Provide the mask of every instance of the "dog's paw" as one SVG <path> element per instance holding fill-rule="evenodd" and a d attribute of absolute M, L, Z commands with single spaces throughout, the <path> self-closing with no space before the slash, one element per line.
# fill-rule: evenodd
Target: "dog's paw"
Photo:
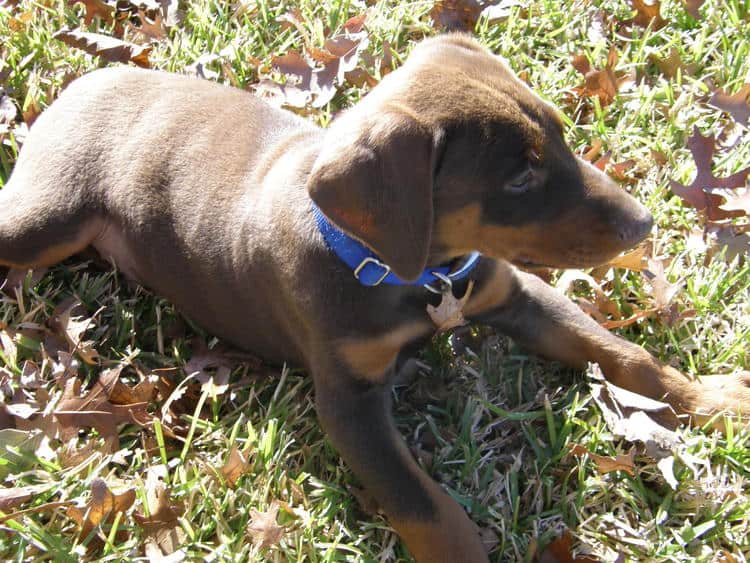
<path fill-rule="evenodd" d="M 715 417 L 713 421 L 713 426 L 724 431 L 724 417 L 715 415 L 727 414 L 732 418 L 746 422 L 750 420 L 750 372 L 742 372 L 734 375 L 713 375 L 701 377 L 694 382 L 691 405 L 688 413 L 698 424 L 703 424 Z"/>

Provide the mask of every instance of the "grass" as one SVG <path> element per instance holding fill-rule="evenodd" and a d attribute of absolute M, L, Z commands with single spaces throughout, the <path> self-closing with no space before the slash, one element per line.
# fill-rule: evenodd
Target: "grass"
<path fill-rule="evenodd" d="M 675 463 L 676 489 L 670 488 L 653 460 L 638 448 L 634 475 L 618 472 L 600 475 L 590 458 L 568 456 L 569 444 L 580 444 L 600 455 L 625 454 L 633 445 L 612 437 L 581 375 L 529 356 L 506 338 L 475 328 L 464 353 L 449 337 L 438 338 L 420 357 L 418 367 L 396 387 L 395 410 L 398 426 L 420 461 L 470 513 L 482 529 L 495 561 L 531 561 L 568 528 L 576 539 L 573 544 L 605 560 L 652 561 L 745 561 L 750 554 L 749 431 L 739 428 L 725 436 L 698 429 L 683 429 Z M 634 159 L 632 192 L 655 212 L 654 255 L 670 258 L 667 276 L 685 282 L 675 301 L 678 312 L 695 312 L 671 326 L 655 315 L 619 332 L 691 375 L 746 370 L 750 345 L 750 264 L 740 259 L 727 263 L 689 245 L 689 232 L 701 224 L 701 217 L 670 192 L 668 180 L 689 181 L 694 170 L 685 142 L 694 128 L 720 135 L 722 146 L 715 168 L 724 175 L 750 165 L 750 140 L 746 129 L 733 127 L 727 116 L 705 104 L 713 85 L 734 91 L 750 79 L 750 20 L 748 3 L 738 0 L 708 0 L 698 21 L 688 16 L 681 1 L 667 0 L 662 4 L 663 29 L 611 30 L 598 14 L 625 19 L 633 14 L 625 0 L 568 2 L 528 0 L 501 23 L 480 20 L 475 33 L 481 42 L 505 57 L 541 95 L 564 110 L 569 144 L 579 152 L 599 138 L 615 163 Z M 170 498 L 179 506 L 186 560 L 362 561 L 409 560 L 409 555 L 381 517 L 367 513 L 356 499 L 356 481 L 321 432 L 314 414 L 311 383 L 304 373 L 288 370 L 252 371 L 245 365 L 234 369 L 229 391 L 214 400 L 198 387 L 180 421 L 190 435 L 181 441 L 130 425 L 120 430 L 120 452 L 108 454 L 91 434 L 78 436 L 71 450 L 29 430 L 20 445 L 4 434 L 0 468 L 5 487 L 37 485 L 42 490 L 16 511 L 54 502 L 88 502 L 92 482 L 101 476 L 112 487 L 136 488 L 135 510 L 144 510 L 148 469 L 165 465 Z M 93 341 L 105 367 L 124 363 L 123 378 L 131 383 L 160 370 L 185 367 L 195 336 L 216 342 L 184 319 L 170 305 L 91 260 L 72 259 L 0 302 L 0 322 L 15 334 L 16 354 L 3 349 L 2 391 L 8 403 L 17 390 L 26 359 L 42 365 L 45 387 L 54 391 L 55 358 L 44 359 L 42 328 L 65 296 L 76 295 L 95 320 L 85 339 Z M 184 2 L 184 19 L 152 50 L 153 67 L 184 73 L 202 54 L 223 54 L 209 66 L 222 80 L 250 86 L 271 57 L 303 46 L 303 37 L 320 46 L 328 32 L 364 10 L 363 3 L 348 0 L 251 2 L 254 8 L 237 17 L 234 2 Z M 71 7 L 61 0 L 23 0 L 16 8 L 0 8 L 0 75 L 3 87 L 26 115 L 45 108 L 70 78 L 105 64 L 50 38 L 57 28 L 79 26 L 83 6 Z M 64 507 L 0 518 L 0 558 L 10 561 L 143 559 L 146 534 L 128 510 L 115 526 L 82 539 Z M 427 15 L 433 3 L 380 1 L 372 3 L 367 22 L 371 50 L 377 61 L 388 41 L 398 62 L 418 40 L 436 32 Z M 584 52 L 599 69 L 613 44 L 620 55 L 616 68 L 637 73 L 638 82 L 606 106 L 570 95 L 583 79 L 570 63 L 571 55 Z M 283 501 L 278 522 L 287 531 L 278 545 L 260 549 L 246 531 L 251 509 L 265 510 L 275 501 Z M 642 275 L 617 269 L 605 274 L 612 299 L 624 309 L 640 307 L 650 300 Z M 307 116 L 323 126 L 367 91 L 346 83 L 328 106 Z M 234 445 L 248 454 L 250 466 L 234 488 L 216 476 Z M 0 146 L 0 187 L 11 173 L 19 141 L 11 131 Z M 674 48 L 691 69 L 666 78 L 652 56 L 666 57 Z M 91 384 L 103 367 L 79 362 L 79 375 Z M 299 28 L 285 25 L 281 17 L 295 9 L 301 14 Z M 653 158 L 655 150 L 667 158 L 663 165 Z M 378 64 L 367 68 L 379 77 Z"/>

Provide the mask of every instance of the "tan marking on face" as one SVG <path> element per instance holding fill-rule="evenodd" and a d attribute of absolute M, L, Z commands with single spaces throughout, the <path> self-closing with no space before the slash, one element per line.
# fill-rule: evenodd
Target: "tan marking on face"
<path fill-rule="evenodd" d="M 474 292 L 464 309 L 464 316 L 469 317 L 476 316 L 493 309 L 505 303 L 512 292 L 515 284 L 513 271 L 513 267 L 505 261 L 498 261 L 490 278 L 486 280 L 480 288 Z"/>
<path fill-rule="evenodd" d="M 484 254 L 514 262 L 523 259 L 543 266 L 563 268 L 574 268 L 600 265 L 626 249 L 613 230 L 603 223 L 596 223 L 592 217 L 570 213 L 553 222 L 528 224 L 528 225 L 507 227 L 490 224 L 481 225 L 477 249 Z"/>
<path fill-rule="evenodd" d="M 474 203 L 450 213 L 447 213 L 437 219 L 434 234 L 436 241 L 453 255 L 459 255 L 471 252 L 477 249 L 476 245 L 480 239 L 480 234 L 482 209 L 479 203 Z"/>
<path fill-rule="evenodd" d="M 357 374 L 373 380 L 379 380 L 393 364 L 400 350 L 411 341 L 429 334 L 433 329 L 431 325 L 424 322 L 414 322 L 402 325 L 384 334 L 378 336 L 366 338 L 351 338 L 339 339 L 335 346 L 339 354 L 350 368 Z"/>

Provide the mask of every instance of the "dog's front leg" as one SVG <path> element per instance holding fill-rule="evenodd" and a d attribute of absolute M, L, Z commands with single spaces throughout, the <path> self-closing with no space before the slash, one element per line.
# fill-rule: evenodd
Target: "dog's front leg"
<path fill-rule="evenodd" d="M 391 415 L 390 396 L 390 384 L 373 383 L 350 373 L 342 365 L 319 365 L 312 370 L 315 382 L 316 404 L 318 417 L 329 438 L 362 484 L 368 494 L 372 496 L 417 561 L 426 563 L 443 562 L 486 562 L 487 556 L 477 529 L 460 506 L 443 491 L 415 462 L 402 438 L 398 433 Z M 327 360 L 324 364 L 336 364 Z"/>
<path fill-rule="evenodd" d="M 496 327 L 536 353 L 581 369 L 588 362 L 597 362 L 606 378 L 616 385 L 652 398 L 669 402 L 679 414 L 689 414 L 695 422 L 702 423 L 715 412 L 743 410 L 745 415 L 750 407 L 750 378 L 745 375 L 710 376 L 697 380 L 690 379 L 679 371 L 657 360 L 642 348 L 607 331 L 585 314 L 566 297 L 536 277 L 499 262 L 487 285 L 504 289 L 496 300 L 470 316 L 472 320 Z"/>

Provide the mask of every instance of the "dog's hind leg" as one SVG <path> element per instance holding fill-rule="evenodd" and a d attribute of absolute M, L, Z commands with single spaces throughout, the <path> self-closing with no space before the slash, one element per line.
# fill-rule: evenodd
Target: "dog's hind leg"
<path fill-rule="evenodd" d="M 44 174 L 36 174 L 27 167 L 23 170 L 17 170 L 4 188 L 0 190 L 0 265 L 23 269 L 32 269 L 54 264 L 83 249 L 102 231 L 103 222 L 93 203 L 82 201 L 81 195 L 70 194 L 71 190 L 58 189 L 54 186 L 28 183 L 43 178 Z M 45 169 L 44 164 L 37 165 Z"/>

